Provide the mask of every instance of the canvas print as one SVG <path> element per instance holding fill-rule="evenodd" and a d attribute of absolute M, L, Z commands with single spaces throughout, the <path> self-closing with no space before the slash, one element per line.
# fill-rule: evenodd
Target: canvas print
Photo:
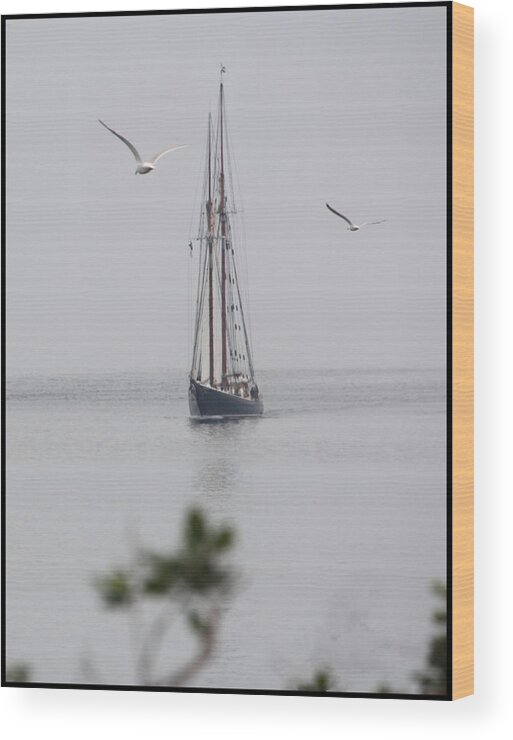
<path fill-rule="evenodd" d="M 446 4 L 400 5 L 176 14 L 161 12 L 4 19 L 5 87 L 6 426 L 5 509 L 5 683 L 19 685 L 436 697 L 448 695 L 447 528 L 447 216 L 448 18 Z"/>

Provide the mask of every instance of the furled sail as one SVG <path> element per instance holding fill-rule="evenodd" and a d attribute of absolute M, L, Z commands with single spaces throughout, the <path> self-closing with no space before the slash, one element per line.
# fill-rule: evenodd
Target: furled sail
<path fill-rule="evenodd" d="M 207 152 L 199 229 L 197 238 L 200 246 L 194 345 L 191 372 L 191 379 L 201 385 L 224 392 L 243 399 L 258 400 L 259 394 L 255 381 L 247 326 L 242 303 L 240 283 L 236 263 L 236 246 L 230 220 L 228 194 L 233 190 L 226 173 L 232 173 L 228 160 L 223 84 L 221 83 L 218 115 L 215 123 L 209 115 L 208 127 Z"/>

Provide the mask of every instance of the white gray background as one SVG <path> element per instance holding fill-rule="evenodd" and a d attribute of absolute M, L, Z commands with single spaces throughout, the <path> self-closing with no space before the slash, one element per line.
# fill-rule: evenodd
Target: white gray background
<path fill-rule="evenodd" d="M 479 589 L 476 630 L 479 695 L 456 706 L 397 702 L 328 701 L 268 697 L 194 696 L 180 694 L 171 696 L 103 692 L 1 691 L 0 699 L 5 727 L 22 737 L 68 737 L 71 731 L 76 737 L 105 736 L 122 730 L 126 737 L 134 738 L 150 732 L 185 731 L 192 737 L 237 735 L 277 737 L 293 731 L 300 739 L 322 731 L 327 737 L 339 737 L 341 731 L 369 739 L 379 733 L 386 738 L 432 737 L 434 733 L 450 733 L 454 738 L 482 737 L 483 732 L 492 731 L 496 737 L 507 737 L 510 711 L 509 688 L 511 640 L 510 627 L 511 593 L 501 585 L 507 580 L 511 558 L 511 496 L 508 431 L 511 408 L 510 383 L 511 345 L 503 340 L 509 331 L 509 317 L 513 310 L 509 285 L 512 263 L 509 239 L 509 178 L 511 99 L 502 92 L 507 89 L 512 61 L 510 40 L 511 6 L 508 0 L 475 0 L 478 22 L 476 50 L 478 143 L 477 156 L 477 204 L 482 217 L 477 224 L 477 294 L 479 298 L 477 372 L 478 403 L 477 454 L 478 491 L 494 491 L 494 505 L 490 507 L 490 495 L 477 497 L 477 570 Z M 4 1 L 2 8 L 5 12 L 39 12 L 43 6 L 33 0 Z M 52 3 L 53 10 L 81 10 L 82 5 L 68 1 Z M 112 8 L 142 7 L 137 2 L 110 2 Z M 485 241 L 494 247 L 485 254 L 480 247 Z M 104 4 L 91 1 L 87 7 L 100 10 Z M 191 1 L 190 6 L 206 4 Z"/>
<path fill-rule="evenodd" d="M 399 692 L 416 692 L 413 674 L 423 666 L 431 631 L 431 581 L 445 577 L 445 155 L 446 124 L 445 9 L 401 9 L 365 11 L 13 21 L 8 34 L 8 424 L 8 661 L 29 663 L 34 681 L 136 683 L 123 619 L 104 615 L 90 587 L 95 574 L 126 557 L 129 536 L 164 549 L 174 539 L 186 507 L 199 503 L 211 517 L 232 521 L 239 535 L 235 558 L 244 585 L 229 606 L 216 656 L 191 685 L 278 689 L 291 687 L 328 665 L 340 690 L 373 692 L 384 682 Z M 185 372 L 189 358 L 192 265 L 186 247 L 200 202 L 193 197 L 202 171 L 207 101 L 215 98 L 219 61 L 227 66 L 228 111 L 245 215 L 257 377 L 267 403 L 263 421 L 198 429 L 187 421 Z M 187 141 L 190 147 L 166 159 L 151 177 L 133 177 L 134 164 L 125 148 L 97 124 L 98 116 L 122 131 L 144 151 Z M 323 206 L 326 198 L 359 220 L 387 217 L 387 223 L 351 235 Z M 160 662 L 179 662 L 191 648 L 178 630 L 167 642 Z M 95 665 L 91 675 L 80 670 L 84 660 Z"/>
<path fill-rule="evenodd" d="M 250 275 L 255 359 L 259 368 L 336 366 L 441 367 L 445 360 L 445 10 L 440 8 L 362 11 L 10 21 L 7 54 L 9 369 L 11 373 L 125 370 L 161 367 L 188 368 L 190 343 L 187 242 L 197 219 L 208 106 L 216 103 L 219 62 L 227 65 L 226 88 L 229 121 L 243 201 Z M 96 122 L 100 118 L 135 142 L 145 156 L 178 142 L 190 147 L 166 157 L 150 177 L 133 177 L 134 161 L 129 151 Z M 358 222 L 388 218 L 387 223 L 350 236 L 324 206 L 326 200 Z"/>

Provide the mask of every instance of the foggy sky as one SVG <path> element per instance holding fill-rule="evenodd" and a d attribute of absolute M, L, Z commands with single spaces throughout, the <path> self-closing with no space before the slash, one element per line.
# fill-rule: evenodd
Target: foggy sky
<path fill-rule="evenodd" d="M 168 367 L 189 369 L 196 262 L 189 259 L 187 243 L 196 233 L 208 111 L 216 102 L 220 62 L 226 66 L 225 82 L 229 129 L 236 162 L 246 232 L 251 324 L 256 368 L 323 367 L 441 367 L 445 361 L 445 142 L 446 132 L 445 7 L 203 15 L 27 20 L 7 21 L 7 264 L 8 370 L 11 375 Z M 168 155 L 149 176 L 134 177 L 135 162 L 127 148 L 96 123 L 99 117 L 134 142 L 145 157 L 173 144 L 188 144 L 188 148 Z M 325 207 L 325 200 L 357 222 L 385 218 L 387 222 L 351 235 Z M 241 273 L 247 271 L 242 245 L 236 245 Z"/>

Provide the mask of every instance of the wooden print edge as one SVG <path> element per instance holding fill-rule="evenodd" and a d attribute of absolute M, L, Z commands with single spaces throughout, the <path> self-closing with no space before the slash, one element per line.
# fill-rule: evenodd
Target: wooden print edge
<path fill-rule="evenodd" d="M 474 693 L 474 625 L 473 602 L 474 598 L 473 439 L 473 223 L 474 216 L 473 195 L 473 129 L 474 125 L 473 102 L 473 21 L 474 9 L 454 2 L 452 6 L 452 265 L 452 364 L 453 371 L 452 394 L 452 567 L 452 680 L 447 698 L 458 699 Z M 154 691 L 155 687 L 146 689 L 142 687 L 75 684 L 43 684 L 32 685 L 51 688 L 139 690 Z M 302 695 L 295 692 L 241 691 L 195 688 L 191 692 Z M 5 23 L 11 16 L 2 15 L 2 36 L 5 32 Z M 7 684 L 2 674 L 2 686 L 19 684 Z M 335 691 L 332 696 L 345 696 Z M 1 47 L 5 51 L 5 36 Z M 397 698 L 414 698 L 406 695 Z M 348 697 L 360 695 L 348 693 Z"/>
<path fill-rule="evenodd" d="M 453 322 L 452 347 L 453 376 L 452 387 L 452 556 L 452 698 L 457 699 L 474 693 L 474 562 L 473 558 L 474 542 L 473 499 L 474 478 L 473 465 L 473 269 L 473 130 L 474 126 L 473 81 L 473 8 L 453 2 L 452 51 L 453 94 L 452 99 L 452 315 Z"/>

